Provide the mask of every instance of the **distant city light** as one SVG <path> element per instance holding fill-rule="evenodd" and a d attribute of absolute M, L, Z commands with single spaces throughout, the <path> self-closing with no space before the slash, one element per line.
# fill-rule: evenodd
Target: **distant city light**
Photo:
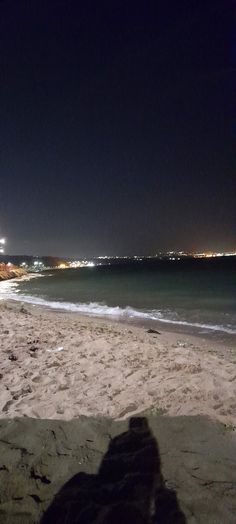
<path fill-rule="evenodd" d="M 92 261 L 82 260 L 80 261 L 71 261 L 67 267 L 72 268 L 90 267 L 95 267 L 97 265 L 101 265 Z"/>
<path fill-rule="evenodd" d="M 42 261 L 35 260 L 33 264 L 35 271 L 43 270 L 45 267 Z"/>
<path fill-rule="evenodd" d="M 1 246 L 4 246 L 6 242 L 5 238 L 0 238 L 0 253 L 4 254 L 2 253 L 4 253 L 4 248 Z"/>

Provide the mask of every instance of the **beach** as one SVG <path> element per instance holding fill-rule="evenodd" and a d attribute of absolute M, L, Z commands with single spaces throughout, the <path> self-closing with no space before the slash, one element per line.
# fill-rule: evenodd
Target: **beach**
<path fill-rule="evenodd" d="M 166 331 L 151 332 L 147 327 L 116 322 L 105 319 L 58 312 L 12 301 L 1 301 L 0 306 L 1 387 L 0 406 L 2 417 L 30 417 L 69 420 L 82 415 L 89 416 L 105 416 L 121 420 L 147 410 L 157 413 L 164 413 L 171 416 L 204 415 L 230 426 L 236 426 L 236 354 L 234 346 L 207 338 Z"/>
<path fill-rule="evenodd" d="M 232 338 L 220 341 L 206 335 L 196 336 L 185 333 L 163 330 L 163 326 L 151 328 L 144 324 L 138 325 L 49 309 L 10 300 L 1 300 L 0 305 L 0 413 L 0 483 L 1 487 L 0 524 L 38 524 L 44 514 L 45 522 L 75 522 L 85 510 L 98 516 L 85 521 L 91 523 L 105 522 L 112 524 L 115 508 L 123 504 L 125 522 L 136 522 L 126 511 L 136 512 L 140 517 L 148 499 L 154 510 L 152 522 L 165 522 L 183 524 L 234 524 L 236 511 L 236 402 L 236 353 Z M 139 424 L 144 420 L 145 432 L 130 431 L 131 424 Z M 109 473 L 103 474 L 102 464 L 109 465 Z M 122 471 L 122 494 L 120 490 L 120 471 Z M 133 449 L 129 442 L 135 442 L 136 453 Z M 152 500 L 150 486 L 156 495 Z M 100 519 L 107 512 L 107 520 Z M 136 463 L 135 477 L 132 469 Z"/>

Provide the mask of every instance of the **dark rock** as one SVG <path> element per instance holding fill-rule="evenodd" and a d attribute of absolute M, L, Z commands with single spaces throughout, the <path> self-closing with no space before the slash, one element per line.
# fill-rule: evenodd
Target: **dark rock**
<path fill-rule="evenodd" d="M 10 354 L 8 358 L 10 361 L 17 361 L 18 359 L 14 354 Z"/>
<path fill-rule="evenodd" d="M 20 308 L 20 312 L 24 314 L 29 314 L 29 312 L 23 304 Z"/>
<path fill-rule="evenodd" d="M 157 334 L 159 335 L 162 334 L 158 331 L 154 329 L 149 329 L 148 328 L 147 333 L 153 334 Z"/>
<path fill-rule="evenodd" d="M 39 348 L 36 346 L 31 346 L 29 349 L 29 351 L 34 352 L 38 350 Z"/>

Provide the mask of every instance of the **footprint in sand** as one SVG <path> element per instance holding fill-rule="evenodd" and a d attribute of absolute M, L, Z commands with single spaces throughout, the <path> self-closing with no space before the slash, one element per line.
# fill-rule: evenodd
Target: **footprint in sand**
<path fill-rule="evenodd" d="M 58 389 L 58 391 L 63 391 L 71 388 L 70 387 L 67 383 L 61 383 L 63 384 L 59 384 Z"/>
<path fill-rule="evenodd" d="M 221 403 L 214 405 L 213 408 L 215 410 L 221 409 L 220 408 L 224 405 Z"/>
<path fill-rule="evenodd" d="M 13 404 L 13 400 L 9 400 L 9 402 L 8 400 L 4 406 L 3 406 L 2 410 L 3 412 L 7 412 L 12 404 Z"/>
<path fill-rule="evenodd" d="M 37 375 L 31 378 L 31 380 L 35 383 L 39 383 L 42 379 L 43 378 L 39 375 Z"/>

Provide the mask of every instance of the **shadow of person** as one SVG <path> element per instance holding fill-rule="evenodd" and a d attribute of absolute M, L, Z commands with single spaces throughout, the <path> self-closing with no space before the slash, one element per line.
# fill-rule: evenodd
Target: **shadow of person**
<path fill-rule="evenodd" d="M 57 494 L 41 520 L 41 524 L 55 523 L 62 524 L 185 524 L 186 520 L 179 507 L 175 492 L 166 489 L 161 471 L 160 458 L 157 443 L 149 428 L 147 419 L 143 417 L 130 418 L 128 431 L 117 436 L 111 440 L 108 450 L 103 459 L 97 475 L 90 475 L 83 473 L 77 474 L 66 483 Z"/>

